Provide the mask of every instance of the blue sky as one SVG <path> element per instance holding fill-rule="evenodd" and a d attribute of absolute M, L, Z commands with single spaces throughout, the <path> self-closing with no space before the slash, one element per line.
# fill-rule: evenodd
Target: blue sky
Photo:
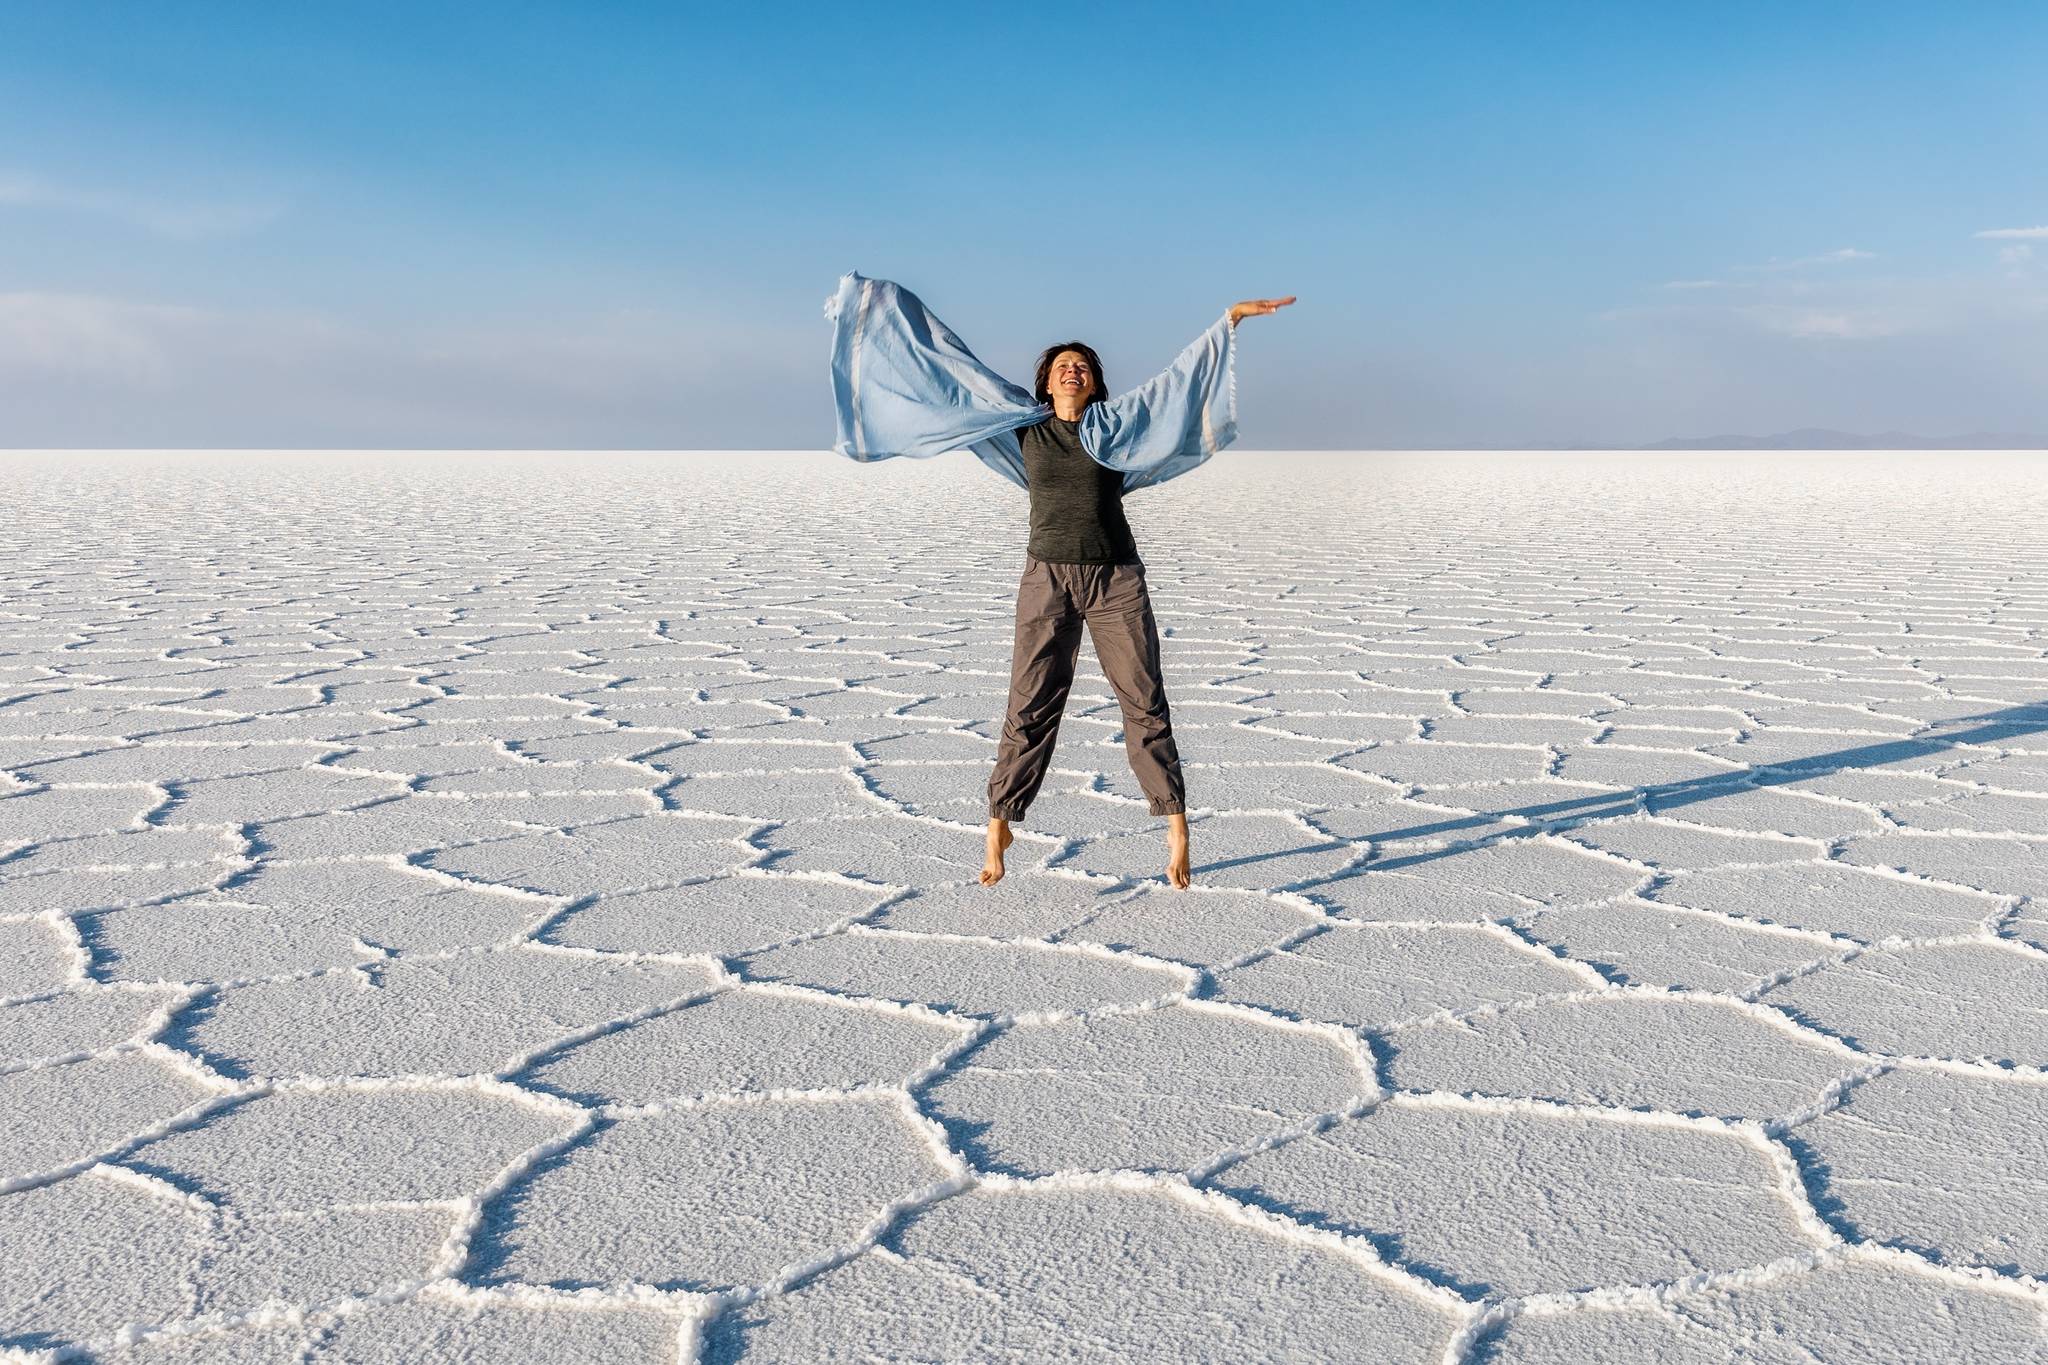
<path fill-rule="evenodd" d="M 844 269 L 902 280 L 1013 379 L 1046 343 L 1080 335 L 1102 350 L 1112 389 L 1135 385 L 1237 298 L 1293 291 L 1296 308 L 1247 323 L 1239 375 L 1242 440 L 1250 448 L 1605 442 L 1792 428 L 2048 431 L 2048 112 L 2039 92 L 2048 9 L 2034 4 L 1640 4 L 884 6 L 16 4 L 0 6 L 0 445 L 496 446 L 821 448 L 831 440 L 822 302 Z"/>

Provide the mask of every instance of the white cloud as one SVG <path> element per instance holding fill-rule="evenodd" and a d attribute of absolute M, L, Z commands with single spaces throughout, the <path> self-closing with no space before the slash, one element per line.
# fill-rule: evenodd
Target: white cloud
<path fill-rule="evenodd" d="M 2048 431 L 2048 403 L 2039 380 L 2048 362 L 2048 280 L 2021 278 L 1985 259 L 1972 268 L 1926 275 L 1888 270 L 1827 271 L 1808 276 L 1759 274 L 1741 291 L 1642 291 L 1633 307 L 1614 310 L 1582 351 L 1561 348 L 1555 357 L 1520 357 L 1528 383 L 1515 397 L 1529 417 L 1519 429 L 1552 438 L 1617 443 L 1720 432 L 1764 433 L 1811 426 L 1856 431 L 1902 430 L 1942 436 L 1969 431 Z M 1456 397 L 1463 410 L 1485 413 L 1485 398 L 1462 392 Z M 1586 380 L 1601 375 L 1599 390 Z"/>
<path fill-rule="evenodd" d="M 830 421 L 810 319 L 719 319 L 624 311 L 459 322 L 433 328 L 359 325 L 310 314 L 187 307 L 83 294 L 0 292 L 0 409 L 9 415 L 9 446 L 630 446 L 743 448 L 763 442 L 763 413 L 776 414 L 769 435 L 814 430 L 818 447 L 829 441 Z M 805 394 L 819 410 L 791 421 Z"/>
<path fill-rule="evenodd" d="M 83 214 L 111 218 L 163 237 L 189 240 L 247 235 L 269 226 L 284 214 L 283 205 L 272 202 L 243 202 L 153 199 L 126 194 L 91 190 L 55 184 L 33 176 L 0 173 L 0 206 Z"/>
<path fill-rule="evenodd" d="M 1877 253 L 1852 247 L 1846 247 L 1817 254 L 1794 258 L 1774 258 L 1761 264 L 1741 264 L 1730 267 L 1728 273 L 1753 277 L 1738 279 L 1710 278 L 1685 278 L 1666 281 L 1659 288 L 1671 291 L 1753 290 L 1766 289 L 1795 293 L 1805 292 L 1815 287 L 1801 281 L 1771 278 L 1813 267 L 1837 265 L 1877 259 Z"/>
<path fill-rule="evenodd" d="M 2036 325 L 2048 306 L 2048 281 L 2039 280 L 2032 267 L 2033 250 L 2028 243 L 2007 243 L 1999 252 L 1999 266 L 1936 276 L 1898 270 L 1757 271 L 1714 285 L 1712 281 L 1672 281 L 1636 306 L 1604 314 L 1606 321 L 1627 325 L 1640 336 L 1647 328 L 1716 335 L 1732 348 L 1742 336 L 1812 349 L 1816 355 L 1843 354 L 1843 349 L 1891 346 L 1900 338 L 1923 338 L 1930 345 L 1967 346 L 1968 339 Z"/>
<path fill-rule="evenodd" d="M 2005 228 L 1980 231 L 1973 234 L 1975 239 L 2015 239 L 2048 240 L 2048 226 L 2020 228 Z"/>
<path fill-rule="evenodd" d="M 1796 338 L 1834 339 L 1856 341 L 1895 336 L 1909 329 L 1907 320 L 1898 314 L 1884 309 L 1826 309 L 1767 304 L 1744 307 L 1736 311 L 1767 331 Z"/>
<path fill-rule="evenodd" d="M 1817 254 L 1795 258 L 1774 258 L 1760 265 L 1735 266 L 1735 270 L 1775 272 L 1877 259 L 1876 253 L 1851 247 L 1846 247 Z"/>
<path fill-rule="evenodd" d="M 0 376 L 21 373 L 90 378 L 143 386 L 158 384 L 168 375 L 175 351 L 170 334 L 184 329 L 203 316 L 195 310 L 138 304 L 98 297 L 45 292 L 0 293 Z"/>

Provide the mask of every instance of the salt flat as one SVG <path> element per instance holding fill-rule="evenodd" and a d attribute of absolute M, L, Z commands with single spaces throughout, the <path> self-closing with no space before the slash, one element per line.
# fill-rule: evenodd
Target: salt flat
<path fill-rule="evenodd" d="M 1237 452 L 1128 504 L 1153 590 L 1191 803 L 1196 887 L 1164 887 L 1162 834 L 1126 769 L 1115 702 L 1088 651 L 1051 776 L 994 890 L 974 884 L 1024 536 L 1022 496 L 964 457 L 866 467 L 820 455 L 8 455 L 0 500 L 0 1338 L 12 1357 L 144 1362 L 943 1359 L 1803 1362 L 2048 1361 L 2048 479 L 2037 455 L 1265 455 Z"/>

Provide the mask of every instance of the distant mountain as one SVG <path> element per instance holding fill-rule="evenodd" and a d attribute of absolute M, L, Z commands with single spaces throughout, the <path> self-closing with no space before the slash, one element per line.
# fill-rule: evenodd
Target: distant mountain
<path fill-rule="evenodd" d="M 1643 445 L 1610 445 L 1579 442 L 1534 442 L 1508 446 L 1455 445 L 1451 446 L 1360 447 L 1369 449 L 1542 451 L 1553 452 L 1590 451 L 1764 451 L 1897 450 L 2048 450 L 2048 436 L 2019 433 L 1972 433 L 1950 437 L 1930 437 L 1895 431 L 1866 435 L 1822 428 L 1804 428 L 1766 436 L 1729 434 L 1701 437 L 1674 437 Z"/>
<path fill-rule="evenodd" d="M 1952 437 L 1928 437 L 1896 431 L 1866 436 L 1832 429 L 1806 428 L 1767 436 L 1727 435 L 1686 438 L 1671 438 L 1638 448 L 1648 450 L 1983 450 L 2048 449 L 2048 437 L 2026 434 L 1974 433 Z"/>

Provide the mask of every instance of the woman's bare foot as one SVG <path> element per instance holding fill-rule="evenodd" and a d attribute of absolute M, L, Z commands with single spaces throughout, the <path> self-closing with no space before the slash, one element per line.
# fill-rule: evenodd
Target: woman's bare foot
<path fill-rule="evenodd" d="M 980 883 L 985 886 L 992 885 L 1001 880 L 1005 873 L 1004 852 L 1014 839 L 1007 820 L 1000 817 L 990 817 L 987 835 L 987 852 L 985 864 L 979 875 Z"/>
<path fill-rule="evenodd" d="M 1189 833 L 1185 813 L 1176 812 L 1169 815 L 1167 840 L 1168 856 L 1166 875 L 1170 884 L 1178 889 L 1186 889 L 1191 883 Z"/>

